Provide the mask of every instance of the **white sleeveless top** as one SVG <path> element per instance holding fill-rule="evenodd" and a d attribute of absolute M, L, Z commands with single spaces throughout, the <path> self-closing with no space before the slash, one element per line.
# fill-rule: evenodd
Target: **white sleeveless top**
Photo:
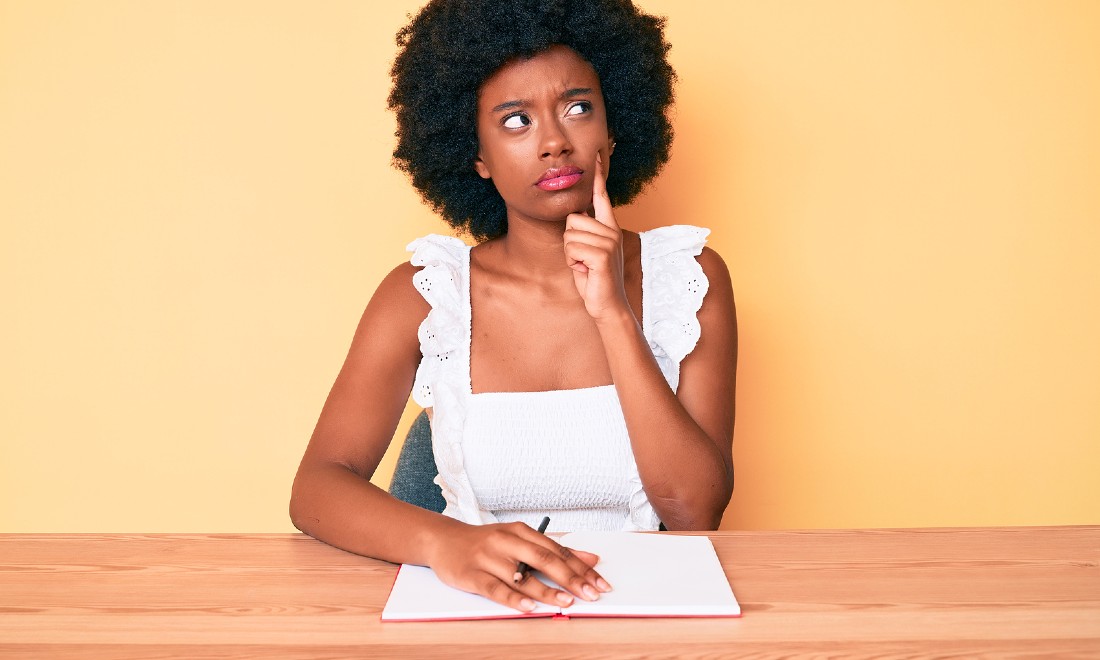
<path fill-rule="evenodd" d="M 521 521 L 535 527 L 544 515 L 550 515 L 552 531 L 599 530 L 656 530 L 661 522 L 646 497 L 631 448 L 626 425 L 614 385 L 543 392 L 472 392 L 470 373 L 471 315 L 469 265 L 470 247 L 457 238 L 430 234 L 409 244 L 412 265 L 424 267 L 414 276 L 414 285 L 432 307 L 418 332 L 422 356 L 412 391 L 417 405 L 432 409 L 432 444 L 438 471 L 436 479 L 446 503 L 443 514 L 472 524 Z M 674 393 L 678 386 L 681 360 L 695 348 L 701 330 L 696 316 L 710 283 L 695 257 L 700 254 L 710 230 L 678 224 L 641 233 L 642 330 L 662 372 Z"/>

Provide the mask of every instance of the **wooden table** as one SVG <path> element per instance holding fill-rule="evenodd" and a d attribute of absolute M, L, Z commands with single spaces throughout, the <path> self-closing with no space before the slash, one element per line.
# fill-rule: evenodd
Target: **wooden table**
<path fill-rule="evenodd" d="M 1064 656 L 1100 658 L 1100 527 L 724 532 L 711 535 L 745 615 L 739 619 L 641 619 L 529 620 L 382 624 L 378 619 L 397 567 L 334 549 L 303 535 L 0 535 L 0 658 L 288 658 L 292 657 L 599 658 L 624 657 L 667 658 L 781 657 Z"/>

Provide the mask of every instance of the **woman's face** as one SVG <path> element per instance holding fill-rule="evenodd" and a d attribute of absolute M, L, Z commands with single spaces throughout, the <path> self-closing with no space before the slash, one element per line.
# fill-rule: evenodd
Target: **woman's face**
<path fill-rule="evenodd" d="M 479 153 L 474 165 L 481 176 L 492 180 L 507 205 L 509 220 L 563 221 L 570 212 L 590 212 L 597 152 L 607 168 L 610 150 L 605 108 L 598 76 L 590 64 L 569 47 L 556 45 L 530 59 L 517 60 L 505 65 L 484 82 L 479 91 L 478 122 Z"/>

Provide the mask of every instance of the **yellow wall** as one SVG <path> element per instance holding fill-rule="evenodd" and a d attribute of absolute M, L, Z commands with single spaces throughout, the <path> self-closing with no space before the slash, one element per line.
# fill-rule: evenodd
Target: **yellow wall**
<path fill-rule="evenodd" d="M 1100 523 L 1100 120 L 1100 2 L 902 1 L 758 2 L 642 0 L 643 7 L 668 15 L 673 60 L 681 76 L 674 158 L 648 194 L 618 217 L 633 230 L 682 221 L 708 225 L 731 270 L 738 298 L 742 342 L 736 443 L 737 485 L 726 528 Z M 394 34 L 419 2 L 189 2 L 0 0 L 0 513 L 0 531 L 285 531 L 290 479 L 365 302 L 412 237 L 443 229 L 389 164 L 393 124 L 384 107 Z"/>

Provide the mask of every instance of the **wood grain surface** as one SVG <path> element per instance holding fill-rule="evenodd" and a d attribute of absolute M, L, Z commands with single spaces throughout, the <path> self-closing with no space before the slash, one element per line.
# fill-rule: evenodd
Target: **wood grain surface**
<path fill-rule="evenodd" d="M 1100 658 L 1100 527 L 722 532 L 710 534 L 745 615 L 739 619 L 635 619 L 531 620 L 383 624 L 378 620 L 397 566 L 340 551 L 303 535 L 157 535 L 0 535 L 0 658 L 500 658 L 746 658 L 913 657 Z"/>

